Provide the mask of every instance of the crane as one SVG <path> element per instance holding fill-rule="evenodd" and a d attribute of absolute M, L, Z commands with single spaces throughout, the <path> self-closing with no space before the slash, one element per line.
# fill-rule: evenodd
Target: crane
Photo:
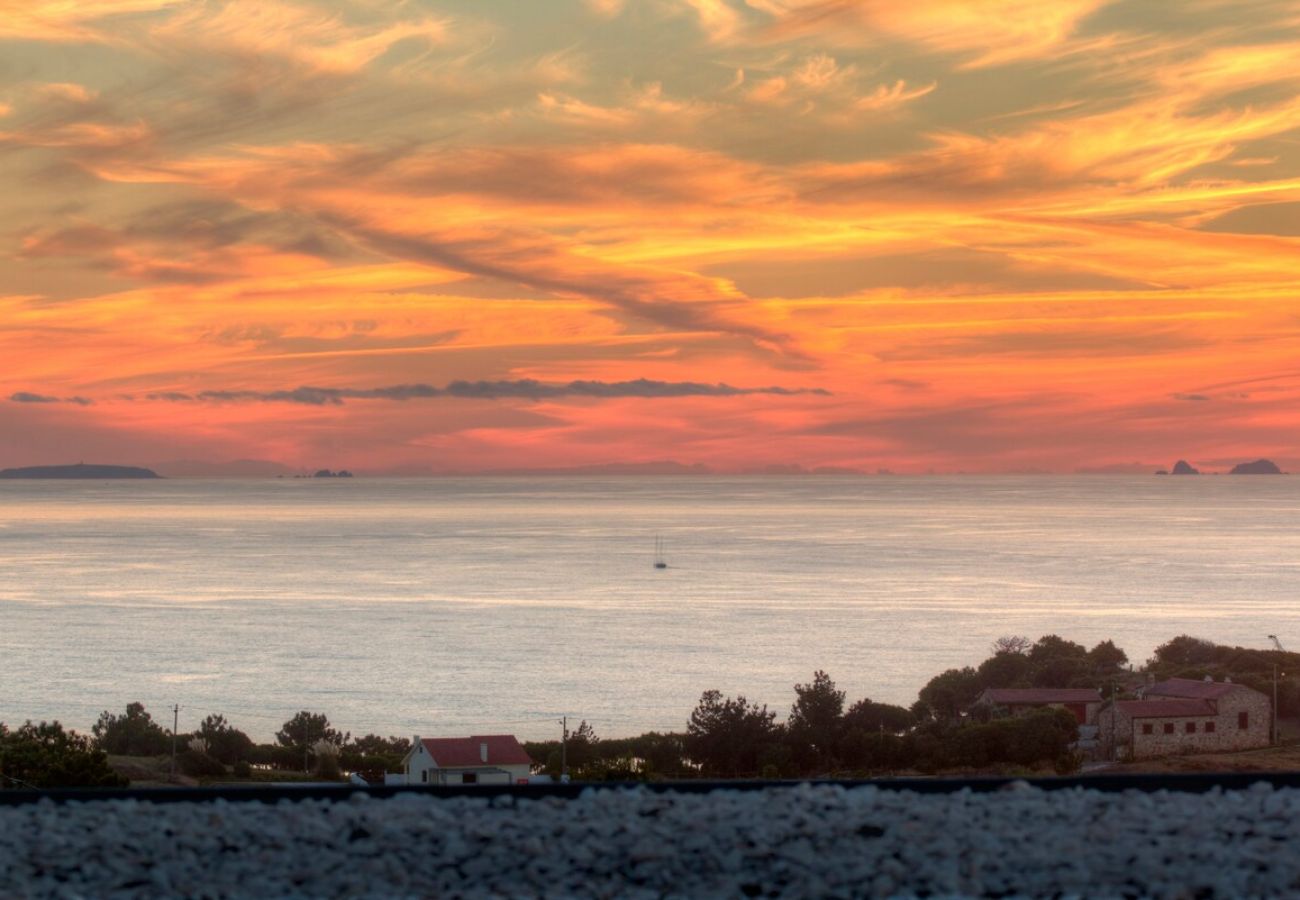
<path fill-rule="evenodd" d="M 1267 636 L 1273 643 L 1275 647 L 1278 651 L 1285 652 L 1285 649 L 1276 635 L 1271 634 Z"/>

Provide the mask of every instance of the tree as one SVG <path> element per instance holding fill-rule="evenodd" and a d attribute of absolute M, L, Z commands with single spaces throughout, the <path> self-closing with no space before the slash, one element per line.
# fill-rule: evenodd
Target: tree
<path fill-rule="evenodd" d="M 599 739 L 591 726 L 586 720 L 582 720 L 578 728 L 568 735 L 566 753 L 568 767 L 575 773 L 590 766 L 597 760 Z"/>
<path fill-rule="evenodd" d="M 1088 652 L 1088 658 L 1094 669 L 1099 674 L 1112 674 L 1128 663 L 1128 655 L 1111 640 L 1106 640 L 1099 643 Z"/>
<path fill-rule="evenodd" d="M 172 740 L 170 734 L 154 721 L 141 703 L 134 702 L 127 705 L 125 714 L 120 717 L 103 711 L 91 730 L 98 748 L 109 754 L 135 756 L 153 756 L 170 752 Z"/>
<path fill-rule="evenodd" d="M 1028 654 L 1030 658 L 1037 666 L 1041 666 L 1053 660 L 1065 658 L 1070 659 L 1086 659 L 1088 650 L 1082 645 L 1052 634 L 1042 636 L 1029 650 Z"/>
<path fill-rule="evenodd" d="M 1026 686 L 1033 680 L 1034 663 L 1025 654 L 1006 651 L 1002 651 L 983 661 L 978 670 L 979 679 L 984 687 L 1001 688 L 1008 688 Z"/>
<path fill-rule="evenodd" d="M 642 760 L 642 772 L 648 776 L 658 776 L 674 778 L 680 778 L 690 773 L 685 761 L 686 752 L 683 735 L 676 733 L 667 733 L 649 732 L 627 741 L 629 755 Z"/>
<path fill-rule="evenodd" d="M 223 715 L 209 714 L 202 722 L 196 734 L 206 742 L 208 755 L 222 763 L 232 765 L 241 760 L 247 760 L 252 750 L 253 742 L 245 733 L 232 727 Z"/>
<path fill-rule="evenodd" d="M 1007 654 L 1024 655 L 1030 648 L 1032 643 L 1027 637 L 1012 635 L 997 638 L 992 644 L 991 648 L 994 654 Z"/>
<path fill-rule="evenodd" d="M 1033 686 L 1038 687 L 1064 688 L 1088 685 L 1091 681 L 1092 670 L 1086 658 L 1064 657 L 1057 657 L 1045 661 L 1033 674 Z"/>
<path fill-rule="evenodd" d="M 696 708 L 690 715 L 685 740 L 685 748 L 690 758 L 699 764 L 704 775 L 726 777 L 757 774 L 761 769 L 760 761 L 780 737 L 781 730 L 775 723 L 775 713 L 768 711 L 767 707 L 749 703 L 743 695 L 725 699 L 718 690 L 704 691 Z"/>
<path fill-rule="evenodd" d="M 0 724 L 0 788 L 113 787 L 125 786 L 128 782 L 108 767 L 106 752 L 96 748 L 92 740 L 71 730 L 65 731 L 59 722 L 34 724 L 29 721 L 11 733 Z"/>
<path fill-rule="evenodd" d="M 1154 662 L 1184 666 L 1205 665 L 1215 661 L 1218 648 L 1212 642 L 1182 634 L 1157 647 L 1154 652 Z"/>
<path fill-rule="evenodd" d="M 860 730 L 869 734 L 876 733 L 901 734 L 915 725 L 915 717 L 908 709 L 894 705 L 874 702 L 869 699 L 863 699 L 853 704 L 843 716 L 843 728 L 845 732 Z"/>
<path fill-rule="evenodd" d="M 395 773 L 402 772 L 402 761 L 411 748 L 411 742 L 409 738 L 395 736 L 386 738 L 375 734 L 369 734 L 359 738 L 354 738 L 343 747 L 339 761 L 343 768 L 355 771 L 364 770 L 374 772 L 381 771 Z"/>
<path fill-rule="evenodd" d="M 968 666 L 961 669 L 950 669 L 931 679 L 919 692 L 919 709 L 927 711 L 936 718 L 943 719 L 955 717 L 972 704 L 983 688 L 981 681 L 976 671 Z"/>
<path fill-rule="evenodd" d="M 362 737 L 352 739 L 346 749 L 362 756 L 391 756 L 404 757 L 411 748 L 410 738 L 393 736 L 387 738 L 374 734 L 369 734 Z"/>
<path fill-rule="evenodd" d="M 845 693 L 840 691 L 827 673 L 817 670 L 810 684 L 795 684 L 796 697 L 787 724 L 787 736 L 794 755 L 805 765 L 832 765 L 836 745 L 841 733 Z"/>
<path fill-rule="evenodd" d="M 351 734 L 344 734 L 332 728 L 326 715 L 303 710 L 298 713 L 284 724 L 275 735 L 279 746 L 291 750 L 306 762 L 314 745 L 322 740 L 341 748 L 348 740 Z"/>

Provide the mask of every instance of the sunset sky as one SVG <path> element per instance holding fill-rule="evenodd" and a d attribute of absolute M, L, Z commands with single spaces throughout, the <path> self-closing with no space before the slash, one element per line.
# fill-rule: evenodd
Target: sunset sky
<path fill-rule="evenodd" d="M 913 472 L 1071 471 L 1191 461 L 1211 470 L 1263 455 L 1300 469 L 1300 2 L 1037 0 L 91 0 L 0 0 L 0 464 L 254 459 L 373 472 L 436 472 L 673 460 L 727 471 L 788 464 Z"/>

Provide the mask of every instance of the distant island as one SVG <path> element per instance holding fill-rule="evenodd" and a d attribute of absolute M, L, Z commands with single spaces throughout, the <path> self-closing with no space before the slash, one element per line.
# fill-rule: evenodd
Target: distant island
<path fill-rule="evenodd" d="M 1239 464 L 1233 467 L 1229 474 L 1255 474 L 1276 475 L 1283 474 L 1276 464 L 1269 460 L 1265 459 L 1260 459 L 1253 462 Z"/>
<path fill-rule="evenodd" d="M 155 479 L 161 477 L 150 469 L 138 467 L 88 464 L 79 463 L 74 465 L 40 466 L 0 469 L 0 478 L 15 479 Z"/>
<path fill-rule="evenodd" d="M 1239 475 L 1245 474 L 1250 475 L 1277 475 L 1284 474 L 1275 463 L 1266 459 L 1260 459 L 1253 462 L 1243 463 L 1234 466 L 1228 474 Z M 1162 469 L 1157 471 L 1156 475 L 1200 475 L 1200 471 L 1184 460 L 1178 460 L 1171 471 Z"/>
<path fill-rule="evenodd" d="M 328 469 L 322 469 L 315 472 L 312 477 L 317 478 L 349 478 L 353 477 L 352 473 L 346 469 L 335 472 Z"/>

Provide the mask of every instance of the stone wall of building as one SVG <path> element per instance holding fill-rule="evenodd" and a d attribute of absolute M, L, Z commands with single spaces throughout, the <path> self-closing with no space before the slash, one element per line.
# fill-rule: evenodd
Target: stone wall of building
<path fill-rule="evenodd" d="M 1244 686 L 1212 702 L 1217 711 L 1216 715 L 1188 715 L 1153 718 L 1131 718 L 1122 711 L 1106 706 L 1097 719 L 1101 729 L 1100 747 L 1104 755 L 1135 759 L 1145 759 L 1181 754 L 1237 751 L 1267 746 L 1270 740 L 1272 704 L 1267 696 Z M 1144 733 L 1147 725 L 1151 725 L 1151 734 Z M 1242 713 L 1246 718 L 1242 727 Z"/>

